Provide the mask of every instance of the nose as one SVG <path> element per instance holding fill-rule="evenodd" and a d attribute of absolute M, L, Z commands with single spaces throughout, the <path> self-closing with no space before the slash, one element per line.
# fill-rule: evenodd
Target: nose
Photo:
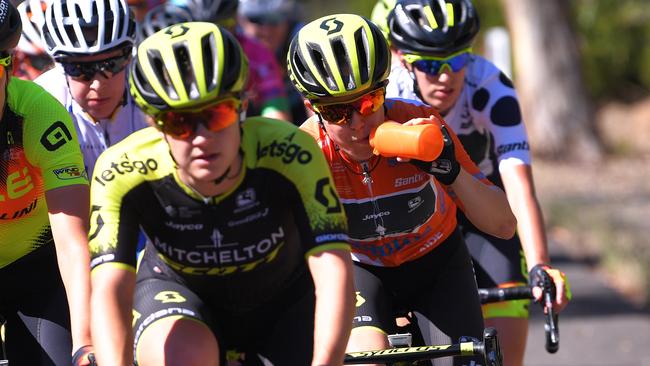
<path fill-rule="evenodd" d="M 360 131 L 361 130 L 365 127 L 366 123 L 365 117 L 355 110 L 354 110 L 348 123 L 349 128 L 356 131 Z"/>

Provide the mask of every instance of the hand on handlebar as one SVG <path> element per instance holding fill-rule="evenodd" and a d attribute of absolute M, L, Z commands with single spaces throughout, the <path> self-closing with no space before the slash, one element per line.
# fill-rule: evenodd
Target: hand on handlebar
<path fill-rule="evenodd" d="M 565 274 L 561 271 L 545 264 L 537 264 L 529 271 L 529 285 L 533 286 L 533 293 L 536 302 L 543 302 L 543 288 L 545 284 L 545 274 L 551 279 L 550 287 L 553 311 L 557 313 L 561 312 L 568 304 L 572 296 L 568 279 L 567 279 Z"/>
<path fill-rule="evenodd" d="M 93 347 L 91 345 L 83 346 L 76 350 L 72 357 L 72 365 L 75 366 L 97 366 L 97 365 L 93 351 Z"/>

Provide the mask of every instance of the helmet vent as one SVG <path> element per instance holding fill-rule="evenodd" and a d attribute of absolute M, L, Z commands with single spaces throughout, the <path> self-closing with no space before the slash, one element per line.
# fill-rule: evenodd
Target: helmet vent
<path fill-rule="evenodd" d="M 201 41 L 201 45 L 203 52 L 203 61 L 205 80 L 207 84 L 206 89 L 211 92 L 217 85 L 217 74 L 215 71 L 218 66 L 217 64 L 216 49 L 216 43 L 214 33 L 210 33 L 203 37 Z"/>
<path fill-rule="evenodd" d="M 158 80 L 158 84 L 162 86 L 165 90 L 165 92 L 169 98 L 175 100 L 180 100 L 177 93 L 173 86 L 172 80 L 165 67 L 160 53 L 158 50 L 147 50 L 147 55 L 150 59 L 150 63 L 153 69 L 153 74 Z M 160 80 L 161 75 L 163 80 Z"/>
<path fill-rule="evenodd" d="M 340 72 L 342 78 L 345 84 L 345 89 L 348 90 L 355 89 L 356 85 L 354 73 L 351 67 L 351 61 L 348 53 L 340 37 L 331 40 L 331 45 L 336 61 L 336 65 Z M 334 80 L 331 80 L 333 87 L 329 88 L 333 90 L 336 88 L 336 84 Z"/>
<path fill-rule="evenodd" d="M 195 75 L 194 75 L 192 63 L 187 47 L 187 41 L 181 42 L 173 45 L 174 54 L 183 84 L 185 91 L 188 95 L 189 99 L 197 99 L 200 95 L 197 84 Z"/>
<path fill-rule="evenodd" d="M 313 43 L 309 43 L 308 46 L 310 57 L 316 68 L 319 74 L 325 82 L 330 90 L 338 90 L 334 81 L 330 75 L 332 75 L 326 69 L 324 58 L 320 49 L 320 45 Z"/>
<path fill-rule="evenodd" d="M 365 51 L 369 49 L 369 41 L 366 32 L 365 33 L 361 27 L 354 33 L 355 44 L 359 45 L 363 45 L 363 47 L 357 47 L 357 53 L 360 77 L 361 82 L 369 81 L 369 63 L 370 65 L 369 54 Z"/>

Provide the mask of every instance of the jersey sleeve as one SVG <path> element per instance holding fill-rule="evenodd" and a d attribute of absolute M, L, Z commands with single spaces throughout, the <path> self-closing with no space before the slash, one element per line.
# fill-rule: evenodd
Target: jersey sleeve
<path fill-rule="evenodd" d="M 139 232 L 139 222 L 136 211 L 128 196 L 134 194 L 133 189 L 138 183 L 137 179 L 139 175 L 131 176 L 114 174 L 116 166 L 130 166 L 127 154 L 120 143 L 102 153 L 96 163 L 91 186 L 91 198 L 89 244 L 91 259 L 91 270 L 103 264 L 108 264 L 131 271 L 135 271 L 137 243 Z"/>
<path fill-rule="evenodd" d="M 477 86 L 473 94 L 472 99 L 475 114 L 474 119 L 477 123 L 483 124 L 490 132 L 494 138 L 494 149 L 500 169 L 503 164 L 530 164 L 530 147 L 526 128 L 523 119 L 517 95 L 512 82 L 506 75 L 497 68 L 486 61 L 477 71 L 486 75 L 481 78 L 482 82 Z"/>
<path fill-rule="evenodd" d="M 55 99 L 36 84 L 29 82 L 22 87 L 22 93 L 29 93 L 30 97 L 23 100 L 26 105 L 22 106 L 21 110 L 30 111 L 25 115 L 24 138 L 26 149 L 26 155 L 31 164 L 40 169 L 45 191 L 61 187 L 79 184 L 88 184 L 88 179 L 83 162 L 83 158 L 75 129 L 70 116 L 63 106 Z"/>

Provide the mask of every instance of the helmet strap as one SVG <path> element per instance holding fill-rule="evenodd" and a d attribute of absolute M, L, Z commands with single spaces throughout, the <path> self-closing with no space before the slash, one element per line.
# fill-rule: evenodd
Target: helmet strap
<path fill-rule="evenodd" d="M 413 84 L 413 90 L 417 97 L 423 102 L 425 102 L 423 98 L 418 84 L 416 78 L 415 73 L 411 70 L 408 71 L 410 77 L 411 77 Z"/>

